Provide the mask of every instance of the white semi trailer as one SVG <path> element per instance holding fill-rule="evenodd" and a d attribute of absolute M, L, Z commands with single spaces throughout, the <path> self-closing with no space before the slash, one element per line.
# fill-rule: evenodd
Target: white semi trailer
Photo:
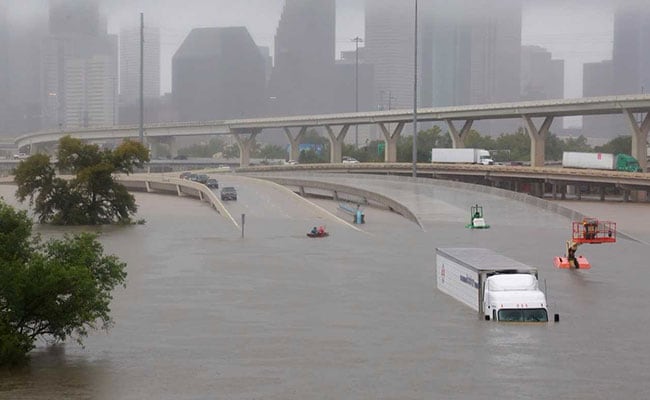
<path fill-rule="evenodd" d="M 436 272 L 438 289 L 477 311 L 480 317 L 486 320 L 517 322 L 548 322 L 548 311 L 545 293 L 540 290 L 538 280 L 538 273 L 536 268 L 522 263 L 484 248 L 436 248 Z M 559 317 L 556 313 L 555 322 L 559 321 Z"/>
<path fill-rule="evenodd" d="M 489 151 L 483 149 L 469 148 L 433 148 L 431 155 L 431 162 L 436 163 L 464 163 L 475 164 L 492 165 L 494 162 L 491 157 Z"/>

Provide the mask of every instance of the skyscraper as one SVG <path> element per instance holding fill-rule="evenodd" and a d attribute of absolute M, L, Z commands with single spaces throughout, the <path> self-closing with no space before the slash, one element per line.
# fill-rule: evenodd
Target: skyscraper
<path fill-rule="evenodd" d="M 120 102 L 126 104 L 135 104 L 139 101 L 140 73 L 140 28 L 121 29 L 119 41 L 120 43 Z M 144 70 L 143 93 L 145 99 L 158 98 L 160 94 L 160 29 L 153 27 L 144 27 Z"/>
<path fill-rule="evenodd" d="M 606 60 L 601 62 L 587 63 L 583 64 L 583 97 L 593 97 L 611 95 L 614 93 L 613 64 L 611 60 Z M 584 136 L 591 138 L 613 138 L 624 131 L 623 119 L 619 116 L 604 115 L 600 116 L 587 116 L 583 117 L 582 131 Z"/>
<path fill-rule="evenodd" d="M 382 94 L 390 93 L 392 100 L 391 108 L 397 109 L 404 108 L 409 108 L 413 107 L 414 49 L 414 2 L 397 2 L 393 0 L 367 0 L 365 8 L 365 61 L 374 66 L 375 82 L 375 89 L 374 94 L 377 104 L 381 103 Z"/>
<path fill-rule="evenodd" d="M 107 22 L 105 17 L 100 12 L 98 4 L 98 0 L 50 0 L 49 25 L 49 30 L 51 34 L 56 36 L 67 35 L 85 35 L 96 36 L 107 33 Z"/>
<path fill-rule="evenodd" d="M 9 39 L 7 21 L 5 17 L 5 11 L 1 5 L 0 8 L 0 135 L 8 134 L 9 98 L 10 100 L 9 81 L 10 66 L 9 61 L 9 47 L 8 49 Z"/>
<path fill-rule="evenodd" d="M 274 65 L 270 80 L 268 94 L 272 114 L 279 115 L 315 114 L 331 112 L 333 108 L 333 89 L 335 54 L 335 0 L 286 0 L 275 36 L 275 50 Z"/>
<path fill-rule="evenodd" d="M 613 69 L 615 84 L 613 89 L 615 94 L 637 94 L 643 91 L 648 92 L 650 88 L 650 12 L 646 2 L 639 2 L 619 6 L 616 13 L 614 24 Z"/>
<path fill-rule="evenodd" d="M 245 27 L 218 27 L 193 29 L 173 56 L 172 63 L 172 85 L 173 101 L 181 121 L 203 121 L 262 116 L 263 106 L 265 83 L 265 64 L 260 51 Z"/>
<path fill-rule="evenodd" d="M 49 24 L 50 34 L 44 41 L 42 59 L 42 84 L 41 105 L 46 127 L 72 128 L 86 126 L 110 125 L 116 121 L 117 71 L 117 36 L 107 34 L 105 17 L 100 14 L 98 2 L 94 0 L 51 0 Z"/>
<path fill-rule="evenodd" d="M 564 60 L 552 59 L 551 53 L 545 49 L 539 46 L 522 46 L 521 59 L 521 95 L 523 100 L 531 100 L 560 99 L 564 97 Z"/>

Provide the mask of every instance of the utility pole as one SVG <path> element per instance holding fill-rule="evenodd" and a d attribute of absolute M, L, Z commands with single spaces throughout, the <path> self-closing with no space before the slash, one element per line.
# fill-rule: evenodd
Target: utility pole
<path fill-rule="evenodd" d="M 358 113 L 359 109 L 358 92 L 358 76 L 359 54 L 359 43 L 363 43 L 363 39 L 357 36 L 351 40 L 355 43 L 355 113 Z M 355 127 L 355 148 L 357 149 L 359 148 L 358 139 L 358 123 Z"/>
<path fill-rule="evenodd" d="M 418 2 L 419 1 L 415 0 L 415 16 L 414 55 L 414 84 L 413 111 L 413 131 L 412 156 L 413 160 L 412 169 L 412 177 L 415 178 L 417 177 L 417 79 L 418 59 L 417 55 L 418 51 Z"/>
<path fill-rule="evenodd" d="M 139 140 L 141 144 L 144 144 L 144 81 L 143 83 L 144 75 L 144 17 L 143 13 L 140 13 L 140 69 L 139 102 Z"/>

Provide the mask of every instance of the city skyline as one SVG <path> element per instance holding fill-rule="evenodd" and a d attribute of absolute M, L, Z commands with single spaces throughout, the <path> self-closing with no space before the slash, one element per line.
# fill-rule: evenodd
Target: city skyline
<path fill-rule="evenodd" d="M 234 3 L 223 0 L 204 1 L 200 0 L 188 0 L 180 8 L 178 0 L 103 0 L 104 10 L 109 13 L 108 24 L 109 33 L 117 34 L 123 28 L 131 28 L 139 25 L 139 12 L 145 12 L 145 25 L 161 28 L 161 94 L 171 91 L 171 58 L 182 42 L 194 27 L 245 26 L 258 46 L 268 46 L 273 54 L 274 39 L 284 0 L 250 0 Z M 590 1 L 585 0 L 536 2 L 522 0 L 524 7 L 522 19 L 522 45 L 539 45 L 551 52 L 553 57 L 565 60 L 565 97 L 580 97 L 582 86 L 582 64 L 611 58 L 614 0 Z M 351 39 L 357 36 L 364 38 L 364 0 L 337 0 L 336 50 L 337 58 L 341 51 L 354 49 Z M 23 0 L 22 7 L 7 7 L 8 12 L 14 21 L 26 21 L 45 11 L 48 0 Z"/>

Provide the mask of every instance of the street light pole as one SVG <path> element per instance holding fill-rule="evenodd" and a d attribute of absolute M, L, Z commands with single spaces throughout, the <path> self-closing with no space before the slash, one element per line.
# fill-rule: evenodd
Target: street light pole
<path fill-rule="evenodd" d="M 417 79 L 418 59 L 417 55 L 418 51 L 418 2 L 419 1 L 415 0 L 415 24 L 414 47 L 414 85 L 413 112 L 413 129 L 412 152 L 412 177 L 415 178 L 417 177 Z"/>
<path fill-rule="evenodd" d="M 352 41 L 355 42 L 355 113 L 358 113 L 359 109 L 358 90 L 358 76 L 359 54 L 359 43 L 363 42 L 363 39 L 358 36 L 352 39 Z M 355 125 L 355 148 L 357 149 L 359 148 L 358 139 L 358 125 Z"/>
<path fill-rule="evenodd" d="M 141 144 L 144 144 L 144 77 L 144 17 L 143 13 L 140 13 L 140 66 L 139 99 L 139 140 Z"/>

